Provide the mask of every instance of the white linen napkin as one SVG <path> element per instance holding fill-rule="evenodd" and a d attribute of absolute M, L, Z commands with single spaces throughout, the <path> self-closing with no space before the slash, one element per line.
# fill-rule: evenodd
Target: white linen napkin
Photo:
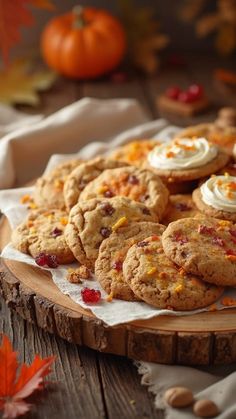
<path fill-rule="evenodd" d="M 41 115 L 34 117 L 19 114 L 4 106 L 0 107 L 0 134 L 2 138 L 0 142 L 0 188 L 7 188 L 13 186 L 14 182 L 21 184 L 39 175 L 43 170 L 49 157 L 54 153 L 72 153 L 76 151 L 82 146 L 92 141 L 98 141 L 96 147 L 99 152 L 106 151 L 106 143 L 115 137 L 114 144 L 118 145 L 126 140 L 152 136 L 161 129 L 167 127 L 167 122 L 163 120 L 150 122 L 139 104 L 134 100 L 124 99 L 100 100 L 85 98 L 44 119 Z M 166 388 L 176 385 L 185 385 L 192 389 L 196 398 L 209 398 L 215 401 L 222 412 L 217 418 L 224 419 L 236 419 L 236 399 L 234 394 L 236 382 L 236 374 L 233 367 L 212 368 L 208 373 L 198 369 L 179 366 L 170 366 L 139 362 L 138 367 L 139 372 L 142 376 L 142 383 L 147 386 L 156 395 L 155 402 L 157 407 L 166 409 L 166 419 L 190 419 L 194 417 L 190 409 L 179 410 L 168 408 L 163 404 L 162 395 Z M 59 160 L 60 156 L 55 156 L 49 161 L 48 170 Z M 89 143 L 85 149 L 86 155 L 93 154 L 94 148 Z M 172 129 L 167 128 L 163 131 L 165 139 L 172 134 Z"/>

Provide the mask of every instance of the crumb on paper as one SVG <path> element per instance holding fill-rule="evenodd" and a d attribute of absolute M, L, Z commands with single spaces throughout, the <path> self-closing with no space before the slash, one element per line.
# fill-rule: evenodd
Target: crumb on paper
<path fill-rule="evenodd" d="M 78 268 L 74 269 L 70 268 L 68 269 L 67 280 L 72 283 L 78 284 L 82 283 L 84 279 L 91 279 L 91 274 L 89 270 L 85 265 L 82 265 Z"/>

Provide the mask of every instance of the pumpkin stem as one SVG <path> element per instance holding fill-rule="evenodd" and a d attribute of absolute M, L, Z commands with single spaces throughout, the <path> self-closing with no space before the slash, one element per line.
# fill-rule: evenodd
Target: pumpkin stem
<path fill-rule="evenodd" d="M 73 27 L 78 29 L 83 28 L 86 24 L 85 19 L 84 21 L 83 13 L 84 9 L 83 6 L 79 5 L 76 5 L 73 9 L 72 11 L 74 15 Z"/>

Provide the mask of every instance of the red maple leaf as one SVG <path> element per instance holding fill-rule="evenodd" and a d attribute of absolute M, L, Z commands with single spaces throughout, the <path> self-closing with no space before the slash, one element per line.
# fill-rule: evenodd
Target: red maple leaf
<path fill-rule="evenodd" d="M 7 336 L 3 335 L 2 344 L 0 348 L 0 410 L 4 411 L 3 419 L 13 419 L 20 415 L 24 414 L 30 410 L 31 405 L 24 400 L 26 398 L 32 394 L 35 390 L 39 390 L 43 388 L 43 379 L 50 371 L 50 365 L 55 361 L 55 356 L 53 356 L 43 359 L 36 355 L 31 365 L 22 364 L 20 368 L 17 359 L 17 353 L 13 351 L 12 346 Z"/>
<path fill-rule="evenodd" d="M 12 0 L 8 1 L 4 0 L 0 0 L 0 46 L 5 64 L 8 63 L 9 57 L 9 52 L 11 47 L 18 43 L 21 39 L 20 28 L 23 26 L 31 26 L 34 22 L 34 20 L 31 11 L 26 7 L 32 5 L 39 8 L 53 9 L 53 5 L 51 0 Z"/>

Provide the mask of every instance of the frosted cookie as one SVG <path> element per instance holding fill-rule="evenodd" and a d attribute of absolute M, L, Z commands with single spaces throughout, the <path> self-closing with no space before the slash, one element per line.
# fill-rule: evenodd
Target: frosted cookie
<path fill-rule="evenodd" d="M 132 223 L 129 225 L 119 229 L 118 231 L 114 232 L 106 239 L 102 243 L 99 250 L 99 255 L 95 265 L 95 275 L 101 285 L 108 294 L 115 298 L 131 301 L 139 300 L 137 298 L 129 286 L 124 280 L 123 273 L 123 263 L 129 248 L 135 243 L 143 240 L 148 235 L 160 235 L 164 231 L 165 227 L 157 223 L 147 222 L 140 222 L 138 223 Z"/>
<path fill-rule="evenodd" d="M 164 232 L 162 238 L 162 242 L 164 250 L 167 256 L 175 263 L 191 274 L 198 275 L 208 282 L 223 286 L 236 286 L 236 228 L 231 222 L 223 220 L 219 220 L 212 218 L 186 218 L 171 223 Z"/>
<path fill-rule="evenodd" d="M 98 177 L 94 181 L 90 182 L 82 192 L 80 196 L 80 201 L 103 197 L 109 198 L 116 196 L 125 196 L 135 201 L 144 203 L 149 210 L 158 216 L 159 220 L 163 214 L 167 205 L 169 193 L 168 190 L 163 183 L 160 178 L 149 170 L 143 170 L 136 168 L 133 165 L 120 168 L 106 170 Z"/>
<path fill-rule="evenodd" d="M 65 203 L 63 193 L 63 189 L 65 181 L 74 168 L 78 166 L 82 163 L 82 160 L 74 159 L 63 163 L 57 166 L 49 173 L 39 178 L 35 184 L 34 195 L 33 194 L 35 204 L 39 207 L 42 207 L 64 209 L 65 207 Z"/>
<path fill-rule="evenodd" d="M 144 204 L 136 202 L 124 197 L 115 197 L 108 199 L 92 199 L 88 201 L 82 201 L 73 207 L 69 215 L 69 220 L 65 232 L 66 240 L 76 259 L 82 264 L 92 269 L 98 256 L 99 248 L 103 240 L 109 237 L 111 233 L 118 230 L 122 227 L 128 225 L 132 222 L 149 221 L 157 221 L 157 217 L 151 214 L 149 210 Z"/>
<path fill-rule="evenodd" d="M 129 250 L 123 266 L 124 274 L 125 279 L 135 294 L 141 299 L 159 309 L 186 310 L 193 310 L 207 306 L 215 302 L 223 292 L 223 288 L 208 284 L 195 275 L 187 274 L 183 269 L 179 269 L 165 254 L 161 244 L 161 236 L 154 235 L 132 246 Z"/>
<path fill-rule="evenodd" d="M 217 218 L 222 219 L 229 220 L 236 223 L 236 177 L 227 175 L 223 175 L 221 176 L 212 176 L 207 180 L 198 188 L 194 191 L 192 196 L 195 203 L 198 209 L 206 215 Z"/>
<path fill-rule="evenodd" d="M 229 160 L 229 156 L 215 145 L 209 143 L 206 138 L 183 138 L 170 141 L 157 146 L 149 153 L 147 167 L 155 171 L 163 180 L 166 183 L 184 182 L 198 179 L 216 172 L 225 166 Z"/>
<path fill-rule="evenodd" d="M 55 256 L 58 263 L 63 264 L 71 263 L 75 260 L 73 254 L 67 244 L 64 237 L 65 226 L 68 220 L 68 216 L 66 212 L 61 210 L 48 210 L 42 209 L 33 211 L 30 213 L 26 221 L 19 225 L 12 233 L 12 243 L 15 248 L 21 252 L 28 254 L 35 258 L 42 253 Z"/>
<path fill-rule="evenodd" d="M 122 146 L 110 154 L 110 157 L 115 160 L 127 162 L 127 163 L 138 167 L 142 167 L 143 164 L 146 160 L 148 154 L 155 146 L 159 144 L 160 143 L 156 140 L 152 140 L 150 139 L 144 140 L 140 139 L 142 140 L 138 140 L 130 142 L 129 143 Z"/>
<path fill-rule="evenodd" d="M 170 195 L 168 205 L 164 215 L 161 221 L 162 221 L 163 224 L 167 225 L 172 222 L 182 218 L 194 217 L 199 214 L 199 211 L 194 203 L 192 199 L 192 195 L 190 194 L 178 194 L 176 195 Z"/>
<path fill-rule="evenodd" d="M 103 157 L 98 157 L 96 158 L 85 162 L 71 172 L 66 181 L 64 187 L 64 196 L 66 207 L 68 211 L 78 202 L 80 195 L 83 190 L 87 185 L 101 174 L 104 170 L 109 169 L 120 167 L 127 165 L 127 163 L 122 162 L 113 160 Z"/>

